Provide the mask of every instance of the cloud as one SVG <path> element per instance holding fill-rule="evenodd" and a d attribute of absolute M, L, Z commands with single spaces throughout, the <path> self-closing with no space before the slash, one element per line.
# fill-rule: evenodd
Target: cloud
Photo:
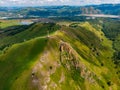
<path fill-rule="evenodd" d="M 120 3 L 120 0 L 0 0 L 0 6 L 36 6 L 51 5 L 82 5 L 95 4 L 110 3 Z"/>

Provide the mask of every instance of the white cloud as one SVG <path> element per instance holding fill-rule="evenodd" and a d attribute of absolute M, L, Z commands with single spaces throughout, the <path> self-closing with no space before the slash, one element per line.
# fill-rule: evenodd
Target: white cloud
<path fill-rule="evenodd" d="M 26 6 L 24 5 L 31 6 L 36 6 L 41 5 L 39 6 L 44 5 L 81 5 L 94 4 L 109 3 L 120 3 L 120 0 L 0 0 L 0 6 L 18 6 L 16 5 L 22 6 Z"/>

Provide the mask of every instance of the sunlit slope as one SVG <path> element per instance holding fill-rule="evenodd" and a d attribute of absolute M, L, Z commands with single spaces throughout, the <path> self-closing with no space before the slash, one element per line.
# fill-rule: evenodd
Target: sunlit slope
<path fill-rule="evenodd" d="M 82 23 L 79 27 L 73 28 L 68 27 L 64 26 L 61 26 L 60 30 L 58 30 L 53 33 L 48 37 L 44 36 L 45 37 L 37 37 L 31 40 L 26 41 L 18 44 L 13 45 L 0 56 L 0 89 L 3 90 L 112 90 L 118 90 L 120 89 L 119 84 L 120 86 L 120 82 L 118 77 L 114 68 L 114 65 L 111 59 L 114 51 L 112 48 L 112 42 L 105 38 L 103 33 L 99 29 L 97 30 L 93 28 L 90 24 L 86 22 L 87 23 Z"/>

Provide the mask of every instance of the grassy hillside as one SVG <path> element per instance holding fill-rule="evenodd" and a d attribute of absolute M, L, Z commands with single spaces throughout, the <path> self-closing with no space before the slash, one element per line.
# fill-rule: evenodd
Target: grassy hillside
<path fill-rule="evenodd" d="M 116 72 L 119 76 L 120 79 L 120 40 L 119 42 L 120 38 L 120 21 L 118 20 L 111 20 L 107 19 L 109 20 L 103 20 L 103 29 L 102 29 L 106 36 L 107 37 L 111 40 L 113 41 L 113 49 L 115 49 L 114 55 L 113 58 L 113 62 L 114 62 L 116 66 L 114 67 L 118 70 Z"/>
<path fill-rule="evenodd" d="M 0 90 L 55 90 L 119 90 L 120 88 L 120 81 L 117 74 L 116 73 L 115 65 L 113 64 L 112 59 L 114 51 L 112 48 L 112 42 L 106 38 L 100 28 L 96 29 L 91 26 L 88 22 L 83 22 L 85 23 L 80 23 L 77 27 L 73 27 L 63 26 L 59 27 L 59 25 L 43 24 L 38 23 L 31 26 L 27 29 L 22 31 L 22 32 L 16 34 L 8 37 L 3 37 L 3 41 L 0 41 L 0 43 L 8 44 L 9 39 L 14 41 L 14 42 L 8 49 L 4 49 L 4 53 L 1 53 L 0 56 Z M 49 37 L 47 37 L 47 33 L 45 33 L 49 30 L 50 34 L 51 33 Z"/>
<path fill-rule="evenodd" d="M 24 25 L 20 26 L 14 26 L 3 29 L 0 31 L 4 31 L 0 33 L 0 38 L 3 38 L 1 39 L 0 40 L 1 45 L 0 43 L 0 48 L 1 50 L 3 49 L 7 46 L 8 47 L 12 45 L 13 44 L 23 42 L 34 38 L 39 36 L 43 36 L 49 33 L 50 34 L 54 32 L 55 31 L 61 27 L 53 23 L 47 24 L 36 23 L 32 24 L 28 26 Z"/>

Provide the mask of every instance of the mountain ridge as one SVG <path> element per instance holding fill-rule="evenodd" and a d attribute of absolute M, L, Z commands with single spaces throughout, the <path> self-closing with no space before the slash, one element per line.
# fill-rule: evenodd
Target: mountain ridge
<path fill-rule="evenodd" d="M 87 22 L 83 22 L 77 27 L 60 26 L 60 28 L 57 28 L 53 33 L 48 36 L 46 32 L 44 37 L 39 34 L 41 36 L 36 36 L 33 40 L 33 38 L 17 44 L 14 44 L 7 49 L 4 53 L 0 54 L 0 80 L 2 80 L 2 83 L 0 85 L 0 89 L 7 90 L 27 90 L 25 89 L 32 90 L 47 90 L 49 89 L 54 90 L 52 89 L 61 90 L 69 90 L 67 89 L 74 90 L 107 90 L 111 89 L 115 90 L 119 90 L 119 84 L 120 82 L 115 70 L 114 66 L 115 66 L 112 61 L 112 58 L 114 50 L 112 48 L 112 41 L 108 40 L 104 35 L 100 28 L 96 30 L 91 24 Z M 41 27 L 45 25 L 45 27 L 50 27 L 49 22 L 47 25 L 38 23 L 37 26 L 35 25 L 37 29 L 33 29 L 33 31 L 38 30 L 42 31 Z M 44 31 L 50 30 L 49 28 L 47 29 Z M 53 28 L 57 26 L 55 25 L 54 24 Z M 36 34 L 38 33 L 33 33 Z"/>

